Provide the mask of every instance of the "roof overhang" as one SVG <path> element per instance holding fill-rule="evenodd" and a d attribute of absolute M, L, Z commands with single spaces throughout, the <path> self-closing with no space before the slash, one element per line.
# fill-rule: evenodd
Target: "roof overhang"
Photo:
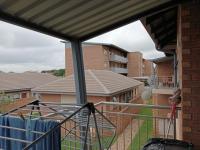
<path fill-rule="evenodd" d="M 174 57 L 172 56 L 168 57 L 162 57 L 150 60 L 155 63 L 155 64 L 164 62 L 169 61 L 173 61 Z"/>
<path fill-rule="evenodd" d="M 135 85 L 137 86 L 132 87 L 117 91 L 118 92 L 110 93 L 97 93 L 87 92 L 87 96 L 99 96 L 108 97 L 115 96 L 122 93 L 126 92 L 139 87 L 140 86 L 144 84 L 142 83 L 139 85 Z M 69 92 L 65 91 L 67 92 L 55 91 L 45 91 L 39 90 L 39 91 L 34 89 L 30 90 L 34 93 L 43 94 L 51 94 L 66 95 L 76 95 L 76 94 L 75 90 L 74 92 Z"/>
<path fill-rule="evenodd" d="M 154 42 L 156 46 L 157 50 L 162 51 L 168 54 L 172 54 L 172 50 L 174 50 L 176 49 L 177 39 L 177 12 L 178 6 L 172 6 L 160 12 L 142 18 L 141 21 Z"/>
<path fill-rule="evenodd" d="M 95 1 L 95 0 L 48 0 L 41 1 L 35 0 L 2 0 L 0 3 L 0 20 L 21 26 L 27 28 L 66 40 L 70 40 L 77 39 L 83 41 L 101 34 L 112 30 L 137 20 L 143 17 L 148 15 L 153 14 L 169 7 L 177 5 L 178 0 L 150 0 L 146 1 L 142 0 L 131 0 L 127 1 L 123 0 L 116 0 L 112 1 L 102 0 Z"/>

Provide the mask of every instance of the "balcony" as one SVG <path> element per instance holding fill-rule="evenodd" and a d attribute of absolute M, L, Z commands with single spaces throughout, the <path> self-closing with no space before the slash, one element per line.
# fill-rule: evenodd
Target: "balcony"
<path fill-rule="evenodd" d="M 153 94 L 158 94 L 171 95 L 173 94 L 175 86 L 173 76 L 157 76 L 159 77 L 154 77 L 156 78 L 152 79 L 152 83 L 154 87 L 153 91 L 152 89 Z"/>
<path fill-rule="evenodd" d="M 128 58 L 114 54 L 113 53 L 110 57 L 110 61 L 118 62 L 123 63 L 127 63 L 128 62 Z"/>
<path fill-rule="evenodd" d="M 171 76 L 159 76 L 157 77 L 156 86 L 158 88 L 174 88 L 174 84 L 173 77 Z"/>
<path fill-rule="evenodd" d="M 121 68 L 115 67 L 111 67 L 111 71 L 115 72 L 116 73 L 120 73 L 127 74 L 128 73 L 128 69 L 126 68 Z"/>
<path fill-rule="evenodd" d="M 26 105 L 20 107 L 16 109 L 9 111 L 8 113 L 13 115 L 17 115 L 19 110 L 23 115 L 23 116 L 36 118 L 49 119 L 55 120 L 59 122 L 59 126 L 61 129 L 61 145 L 63 150 L 74 149 L 81 150 L 83 145 L 85 150 L 95 149 L 120 150 L 139 150 L 143 147 L 149 138 L 154 138 L 176 139 L 177 135 L 179 119 L 177 116 L 173 119 L 169 119 L 168 114 L 170 113 L 171 107 L 167 106 L 144 104 L 125 103 L 113 102 L 100 102 L 94 105 L 88 104 L 82 106 L 78 105 L 61 103 L 49 102 L 41 102 L 36 100 Z M 40 141 L 43 137 L 46 137 L 49 133 L 53 134 L 56 130 L 56 128 L 52 128 L 49 132 L 39 136 Z M 181 111 L 181 107 L 175 107 L 178 113 Z M 38 143 L 35 141 L 30 145 L 28 145 L 28 148 Z M 39 107 L 40 113 L 36 115 L 38 106 Z M 12 127 L 2 126 L 4 128 L 10 128 Z M 13 128 L 16 130 L 23 130 L 18 128 Z M 8 140 L 15 140 L 13 137 Z M 32 113 L 26 113 L 30 111 Z"/>
<path fill-rule="evenodd" d="M 116 127 L 116 136 L 109 150 L 140 150 L 149 138 L 157 138 L 176 139 L 177 127 L 178 118 L 173 119 L 171 123 L 168 116 L 171 108 L 168 106 L 153 105 L 141 104 L 125 103 L 105 102 L 101 102 L 95 105 L 97 109 L 99 109 L 102 114 L 106 116 Z M 180 111 L 180 108 L 177 107 L 177 110 Z"/>

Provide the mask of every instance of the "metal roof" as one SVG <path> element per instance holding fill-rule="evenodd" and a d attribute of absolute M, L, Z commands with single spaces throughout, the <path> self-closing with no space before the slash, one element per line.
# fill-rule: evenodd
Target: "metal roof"
<path fill-rule="evenodd" d="M 0 0 L 0 20 L 8 22 L 21 26 L 34 30 L 57 37 L 65 40 L 78 39 L 82 41 L 101 34 L 103 33 L 132 22 L 142 17 L 156 12 L 172 5 L 175 5 L 179 0 L 108 0 L 44 0 Z"/>

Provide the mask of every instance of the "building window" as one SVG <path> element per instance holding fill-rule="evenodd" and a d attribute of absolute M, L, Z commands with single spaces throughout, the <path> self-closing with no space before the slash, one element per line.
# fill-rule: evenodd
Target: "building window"
<path fill-rule="evenodd" d="M 21 93 L 21 98 L 27 98 L 27 93 Z"/>
<path fill-rule="evenodd" d="M 20 94 L 17 93 L 13 95 L 13 99 L 20 99 Z"/>
<path fill-rule="evenodd" d="M 104 50 L 104 55 L 107 55 L 108 52 L 106 51 L 108 50 Z"/>

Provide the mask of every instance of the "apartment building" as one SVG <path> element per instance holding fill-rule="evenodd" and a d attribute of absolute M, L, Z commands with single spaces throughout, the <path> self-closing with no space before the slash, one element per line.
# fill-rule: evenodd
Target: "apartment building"
<path fill-rule="evenodd" d="M 83 51 L 84 65 L 85 69 L 89 69 L 106 70 L 110 70 L 116 73 L 127 75 L 128 73 L 127 65 L 128 61 L 127 55 L 128 53 L 129 52 L 121 48 L 111 44 L 97 43 L 84 43 L 83 46 Z M 70 45 L 66 43 L 66 54 L 65 52 L 66 58 L 66 75 L 69 75 L 73 73 L 72 50 L 71 52 L 71 50 Z"/>
<path fill-rule="evenodd" d="M 148 60 L 143 59 L 142 53 L 138 52 L 129 52 L 117 46 L 112 44 L 98 43 L 85 43 L 81 46 L 83 47 L 83 51 L 84 65 L 85 69 L 109 70 L 121 74 L 129 77 L 150 76 L 152 72 L 152 69 L 153 63 Z M 66 75 L 69 75 L 73 73 L 72 50 L 71 52 L 70 44 L 66 42 L 66 49 L 65 58 L 66 64 Z"/>

